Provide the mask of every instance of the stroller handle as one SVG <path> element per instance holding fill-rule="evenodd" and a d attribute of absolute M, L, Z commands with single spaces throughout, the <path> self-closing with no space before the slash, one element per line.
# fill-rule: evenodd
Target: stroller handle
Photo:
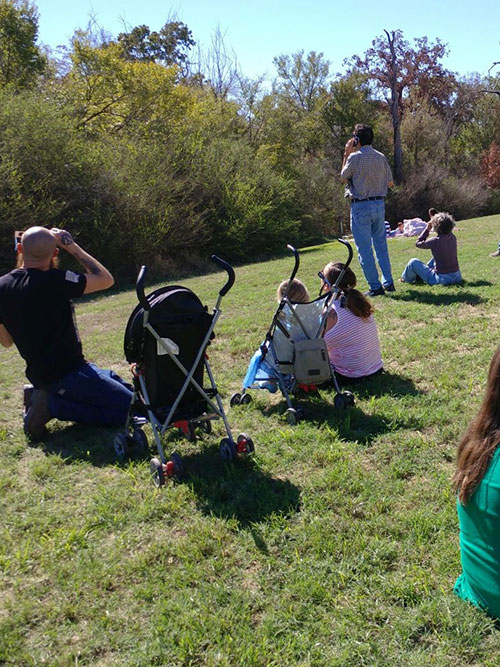
<path fill-rule="evenodd" d="M 352 260 L 353 256 L 353 252 L 351 244 L 347 241 L 344 240 L 340 238 L 336 239 L 341 243 L 347 247 L 349 255 L 348 258 L 347 262 L 345 264 L 345 268 L 347 268 L 350 264 Z"/>
<path fill-rule="evenodd" d="M 216 255 L 212 255 L 211 260 L 226 271 L 228 275 L 228 278 L 226 283 L 221 289 L 219 293 L 220 297 L 225 296 L 232 287 L 235 281 L 235 273 L 233 267 L 229 264 Z"/>
<path fill-rule="evenodd" d="M 146 276 L 148 271 L 147 266 L 143 265 L 140 270 L 138 276 L 136 283 L 136 291 L 138 299 L 145 312 L 150 310 L 150 305 L 145 295 L 144 288 L 144 284 Z"/>
<path fill-rule="evenodd" d="M 294 280 L 295 276 L 296 275 L 299 268 L 300 261 L 299 256 L 299 254 L 295 247 L 290 244 L 287 244 L 287 248 L 293 252 L 295 260 L 295 265 L 290 278 L 289 283 L 289 284 Z"/>

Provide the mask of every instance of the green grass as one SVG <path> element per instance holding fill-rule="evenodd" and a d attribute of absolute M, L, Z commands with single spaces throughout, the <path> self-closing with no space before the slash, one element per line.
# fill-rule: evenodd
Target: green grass
<path fill-rule="evenodd" d="M 195 443 L 167 437 L 166 450 L 180 450 L 189 473 L 185 482 L 156 491 L 150 482 L 148 459 L 117 464 L 111 445 L 113 430 L 52 422 L 50 439 L 33 447 L 24 441 L 20 417 L 24 367 L 14 350 L 1 350 L 0 481 L 0 664 L 27 665 L 498 665 L 500 634 L 489 617 L 454 597 L 451 589 L 460 570 L 457 517 L 450 483 L 457 440 L 480 402 L 490 358 L 499 341 L 500 261 L 488 257 L 500 236 L 500 215 L 458 223 L 459 257 L 465 284 L 448 288 L 404 285 L 374 302 L 387 374 L 366 384 L 351 411 L 335 411 L 331 394 L 302 401 L 309 418 L 293 428 L 286 424 L 282 397 L 253 391 L 254 403 L 227 411 L 234 433 L 249 432 L 256 444 L 255 457 L 227 465 L 218 458 L 221 423 Z M 239 389 L 251 355 L 261 341 L 275 308 L 275 286 L 290 274 L 292 256 L 237 268 L 235 286 L 224 299 L 215 342 L 209 347 L 210 361 L 227 407 L 230 394 Z M 132 291 L 82 301 L 76 309 L 87 358 L 129 376 L 122 350 L 123 331 L 136 299 Z M 313 294 L 320 286 L 315 273 L 330 260 L 344 261 L 344 248 L 335 242 L 303 251 L 299 274 Z M 211 309 L 225 276 L 220 273 L 185 281 Z M 411 256 L 428 257 L 414 248 L 414 239 L 393 239 L 388 242 L 396 278 Z M 352 264 L 364 289 L 357 259 Z"/>

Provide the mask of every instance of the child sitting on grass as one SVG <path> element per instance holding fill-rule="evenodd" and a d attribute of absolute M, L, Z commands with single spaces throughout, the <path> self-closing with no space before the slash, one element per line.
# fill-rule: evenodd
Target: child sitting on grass
<path fill-rule="evenodd" d="M 352 270 L 341 263 L 330 263 L 325 266 L 322 273 L 328 282 L 323 282 L 322 291 L 330 289 L 330 285 L 335 284 L 341 272 L 345 270 L 344 274 L 338 286 L 342 290 L 343 294 L 333 302 L 331 311 L 328 316 L 324 336 L 328 351 L 330 363 L 340 384 L 380 374 L 383 368 L 377 327 L 373 315 L 373 308 L 370 302 L 359 290 L 355 289 L 356 277 Z"/>
<path fill-rule="evenodd" d="M 290 280 L 284 280 L 279 286 L 277 290 L 277 300 L 279 304 L 284 297 L 288 289 L 287 299 L 293 303 L 307 303 L 310 299 L 308 291 L 304 284 L 299 279 L 293 279 L 288 287 Z"/>
<path fill-rule="evenodd" d="M 462 278 L 459 268 L 457 253 L 457 240 L 452 231 L 455 225 L 453 217 L 448 213 L 440 212 L 430 209 L 429 213 L 431 217 L 425 229 L 419 237 L 416 243 L 416 248 L 430 249 L 434 257 L 426 264 L 417 258 L 412 258 L 408 263 L 401 277 L 400 282 L 414 283 L 419 278 L 429 285 L 449 285 L 461 282 Z M 427 239 L 432 228 L 436 233 L 435 237 Z"/>
<path fill-rule="evenodd" d="M 245 388 L 250 387 L 253 383 L 257 384 L 260 388 L 266 389 L 272 393 L 277 392 L 278 384 L 274 377 L 276 377 L 276 370 L 266 360 L 262 360 L 262 352 L 260 348 L 253 355 L 248 368 L 243 384 Z M 289 285 L 290 280 L 284 280 L 278 287 L 276 297 L 280 304 L 286 295 L 288 300 L 292 303 L 306 303 L 310 301 L 308 290 L 302 282 L 297 279 L 293 279 Z M 283 312 L 280 312 L 278 317 L 283 317 Z"/>

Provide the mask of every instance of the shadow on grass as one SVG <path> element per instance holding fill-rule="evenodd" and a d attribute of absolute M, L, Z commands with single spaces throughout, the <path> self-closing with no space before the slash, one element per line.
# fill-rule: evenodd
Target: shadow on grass
<path fill-rule="evenodd" d="M 372 396 L 392 395 L 393 396 L 411 396 L 421 395 L 423 392 L 415 386 L 414 382 L 407 377 L 394 373 L 384 371 L 379 375 L 354 383 L 341 386 L 341 390 L 345 389 L 353 392 L 357 396 L 361 398 L 368 398 Z"/>
<path fill-rule="evenodd" d="M 446 288 L 446 292 L 433 292 L 430 286 L 423 285 L 416 289 L 410 289 L 404 292 L 398 292 L 391 295 L 392 299 L 400 301 L 410 301 L 439 306 L 444 305 L 449 305 L 453 303 L 464 303 L 474 305 L 482 302 L 483 300 L 479 295 L 463 290 L 456 286 Z M 468 286 L 472 286 L 470 283 Z"/>
<path fill-rule="evenodd" d="M 461 284 L 464 286 L 471 287 L 480 287 L 491 286 L 494 284 L 490 281 L 484 280 L 479 280 L 473 281 L 463 280 Z"/>
<path fill-rule="evenodd" d="M 369 415 L 357 406 L 345 409 L 335 408 L 333 404 L 334 390 L 328 391 L 323 390 L 314 396 L 300 398 L 292 398 L 293 407 L 300 407 L 304 412 L 304 419 L 308 424 L 320 426 L 326 424 L 337 430 L 342 439 L 356 441 L 364 445 L 369 445 L 380 434 L 401 430 L 422 428 L 423 424 L 417 419 L 403 410 L 396 411 L 390 416 L 373 414 Z M 358 383 L 348 384 L 340 387 L 341 391 L 351 391 L 354 395 L 356 401 L 379 397 L 386 395 L 395 397 L 400 396 L 417 396 L 423 394 L 409 378 L 400 375 L 386 372 Z M 255 404 L 255 409 L 260 411 L 264 417 L 276 414 L 284 415 L 287 408 L 284 399 L 281 403 L 269 405 Z"/>
<path fill-rule="evenodd" d="M 234 462 L 227 462 L 221 459 L 217 448 L 212 446 L 183 456 L 183 462 L 187 471 L 186 481 L 195 493 L 199 510 L 206 514 L 236 520 L 240 526 L 249 529 L 259 550 L 268 551 L 265 542 L 255 525 L 272 515 L 287 516 L 300 511 L 300 490 L 288 480 L 273 477 L 262 470 L 252 457 L 238 459 Z"/>
<path fill-rule="evenodd" d="M 41 449 L 47 454 L 56 454 L 61 456 L 68 465 L 76 461 L 84 461 L 98 467 L 109 465 L 117 462 L 116 456 L 113 445 L 113 439 L 116 432 L 121 429 L 114 427 L 101 427 L 93 425 L 87 425 L 61 422 L 60 427 L 52 431 L 47 439 L 39 443 L 34 443 L 33 446 Z"/>
<path fill-rule="evenodd" d="M 201 440 L 195 444 L 201 449 L 188 453 L 180 452 L 186 469 L 185 483 L 189 484 L 195 493 L 200 510 L 207 515 L 213 514 L 230 519 L 236 519 L 241 526 L 249 529 L 258 548 L 266 551 L 265 542 L 255 525 L 273 514 L 285 516 L 298 512 L 300 508 L 300 490 L 288 480 L 275 478 L 261 470 L 252 457 L 238 459 L 234 463 L 221 460 L 217 446 L 205 446 Z M 56 430 L 46 440 L 33 445 L 41 449 L 47 454 L 57 454 L 64 458 L 67 464 L 84 461 L 95 466 L 105 466 L 118 463 L 113 447 L 113 437 L 118 429 L 72 424 Z M 167 458 L 175 448 L 175 438 L 166 445 Z M 157 455 L 150 439 L 150 455 Z M 149 460 L 149 455 L 144 458 Z"/>

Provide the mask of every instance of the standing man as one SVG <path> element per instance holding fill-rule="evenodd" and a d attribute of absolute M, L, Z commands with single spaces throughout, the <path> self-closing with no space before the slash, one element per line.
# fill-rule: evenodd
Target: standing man
<path fill-rule="evenodd" d="M 347 182 L 347 191 L 351 201 L 350 216 L 351 229 L 358 253 L 359 261 L 370 288 L 366 295 L 372 297 L 395 291 L 391 270 L 385 227 L 385 198 L 388 188 L 393 186 L 391 170 L 386 157 L 371 146 L 373 139 L 373 130 L 369 125 L 357 124 L 354 129 L 353 137 L 346 143 L 341 174 L 341 178 Z M 383 285 L 380 281 L 372 249 L 373 244 L 382 276 Z"/>
<path fill-rule="evenodd" d="M 113 372 L 103 370 L 85 360 L 74 317 L 72 298 L 106 289 L 113 285 L 114 279 L 105 267 L 76 244 L 69 232 L 57 229 L 50 230 L 36 226 L 24 232 L 18 245 L 19 260 L 17 268 L 0 278 L 0 342 L 5 348 L 15 344 L 26 363 L 26 376 L 35 387 L 25 408 L 24 427 L 27 435 L 37 441 L 44 436 L 46 423 L 52 418 L 83 423 L 96 423 L 108 425 L 125 423 L 133 389 Z M 84 273 L 60 270 L 55 267 L 60 247 L 71 255 L 83 266 Z"/>

